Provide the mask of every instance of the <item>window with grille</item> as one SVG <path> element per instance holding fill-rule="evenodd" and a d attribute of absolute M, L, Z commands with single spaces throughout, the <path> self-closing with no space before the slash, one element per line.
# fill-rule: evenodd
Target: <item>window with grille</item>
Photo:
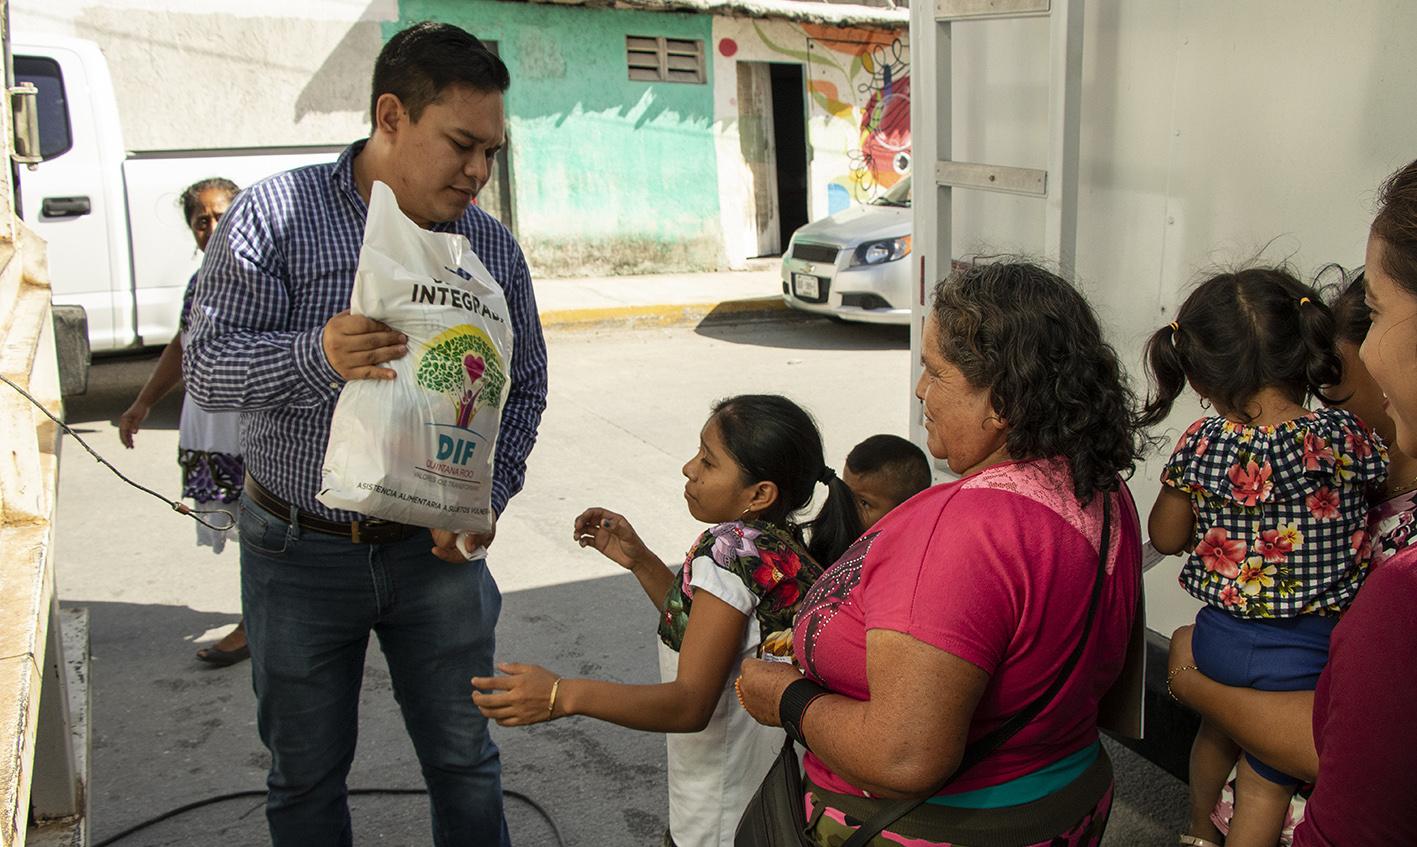
<path fill-rule="evenodd" d="M 629 79 L 639 81 L 658 81 L 703 84 L 706 80 L 704 65 L 703 42 L 699 40 L 685 40 L 660 37 L 626 36 L 626 49 Z"/>

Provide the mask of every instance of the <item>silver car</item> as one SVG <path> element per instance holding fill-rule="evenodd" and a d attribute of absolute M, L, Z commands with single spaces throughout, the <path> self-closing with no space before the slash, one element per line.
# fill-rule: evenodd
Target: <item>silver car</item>
<path fill-rule="evenodd" d="M 909 324 L 911 314 L 910 301 L 913 284 L 912 263 L 904 260 L 911 252 L 911 181 L 908 175 L 881 197 L 867 205 L 856 206 L 799 228 L 794 234 L 782 262 L 782 288 L 785 302 L 793 308 L 859 322 Z"/>

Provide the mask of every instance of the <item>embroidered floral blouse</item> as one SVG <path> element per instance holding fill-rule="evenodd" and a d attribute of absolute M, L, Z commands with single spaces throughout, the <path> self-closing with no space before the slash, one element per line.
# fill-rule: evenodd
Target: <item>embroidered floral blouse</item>
<path fill-rule="evenodd" d="M 1242 618 L 1283 618 L 1306 614 L 1336 614 L 1349 605 L 1366 575 L 1371 558 L 1365 523 L 1371 494 L 1386 477 L 1388 461 L 1384 444 L 1347 411 L 1327 408 L 1275 426 L 1245 426 L 1218 416 L 1199 419 L 1181 437 L 1162 475 L 1162 483 L 1189 493 L 1195 515 L 1194 551 L 1181 571 L 1180 582 L 1192 596 Z"/>
<path fill-rule="evenodd" d="M 673 650 L 679 651 L 686 630 L 696 584 L 703 585 L 703 578 L 695 579 L 695 569 L 716 568 L 720 571 L 715 577 L 726 577 L 733 590 L 723 593 L 755 597 L 752 617 L 756 617 L 763 642 L 773 633 L 791 629 L 793 618 L 803 595 L 821 573 L 822 568 L 799 543 L 780 527 L 761 521 L 732 521 L 712 527 L 700 535 L 686 555 L 682 569 L 667 595 L 658 630 L 661 640 Z M 719 597 L 747 614 L 734 597 Z M 746 588 L 748 594 L 736 589 L 739 582 Z"/>

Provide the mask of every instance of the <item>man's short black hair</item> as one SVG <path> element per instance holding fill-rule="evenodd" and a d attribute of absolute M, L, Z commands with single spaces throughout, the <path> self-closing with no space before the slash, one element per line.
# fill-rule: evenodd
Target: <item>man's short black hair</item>
<path fill-rule="evenodd" d="M 456 25 L 424 20 L 397 33 L 385 44 L 376 61 L 372 79 L 371 120 L 376 120 L 378 98 L 389 92 L 399 98 L 413 121 L 417 121 L 426 107 L 436 101 L 449 86 L 464 85 L 484 93 L 504 93 L 511 83 L 506 65 L 476 37 Z"/>
<path fill-rule="evenodd" d="M 892 434 L 877 434 L 866 439 L 851 450 L 846 459 L 846 468 L 856 475 L 879 475 L 898 505 L 931 485 L 932 477 L 929 463 L 923 451 L 907 439 Z"/>

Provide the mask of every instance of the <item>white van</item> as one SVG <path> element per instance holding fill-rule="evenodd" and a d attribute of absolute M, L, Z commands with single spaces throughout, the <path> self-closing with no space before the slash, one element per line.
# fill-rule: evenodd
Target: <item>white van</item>
<path fill-rule="evenodd" d="M 224 177 L 242 186 L 290 168 L 334 160 L 343 148 L 335 146 L 147 151 L 127 152 L 107 62 L 96 43 L 56 36 L 13 37 L 14 81 L 36 86 L 41 162 L 19 172 L 19 213 L 30 228 L 47 241 L 50 275 L 61 337 L 66 324 L 62 317 L 80 308 L 87 320 L 87 342 L 96 353 L 165 344 L 176 333 L 184 288 L 201 262 L 179 204 L 180 193 L 191 183 L 207 177 Z"/>

